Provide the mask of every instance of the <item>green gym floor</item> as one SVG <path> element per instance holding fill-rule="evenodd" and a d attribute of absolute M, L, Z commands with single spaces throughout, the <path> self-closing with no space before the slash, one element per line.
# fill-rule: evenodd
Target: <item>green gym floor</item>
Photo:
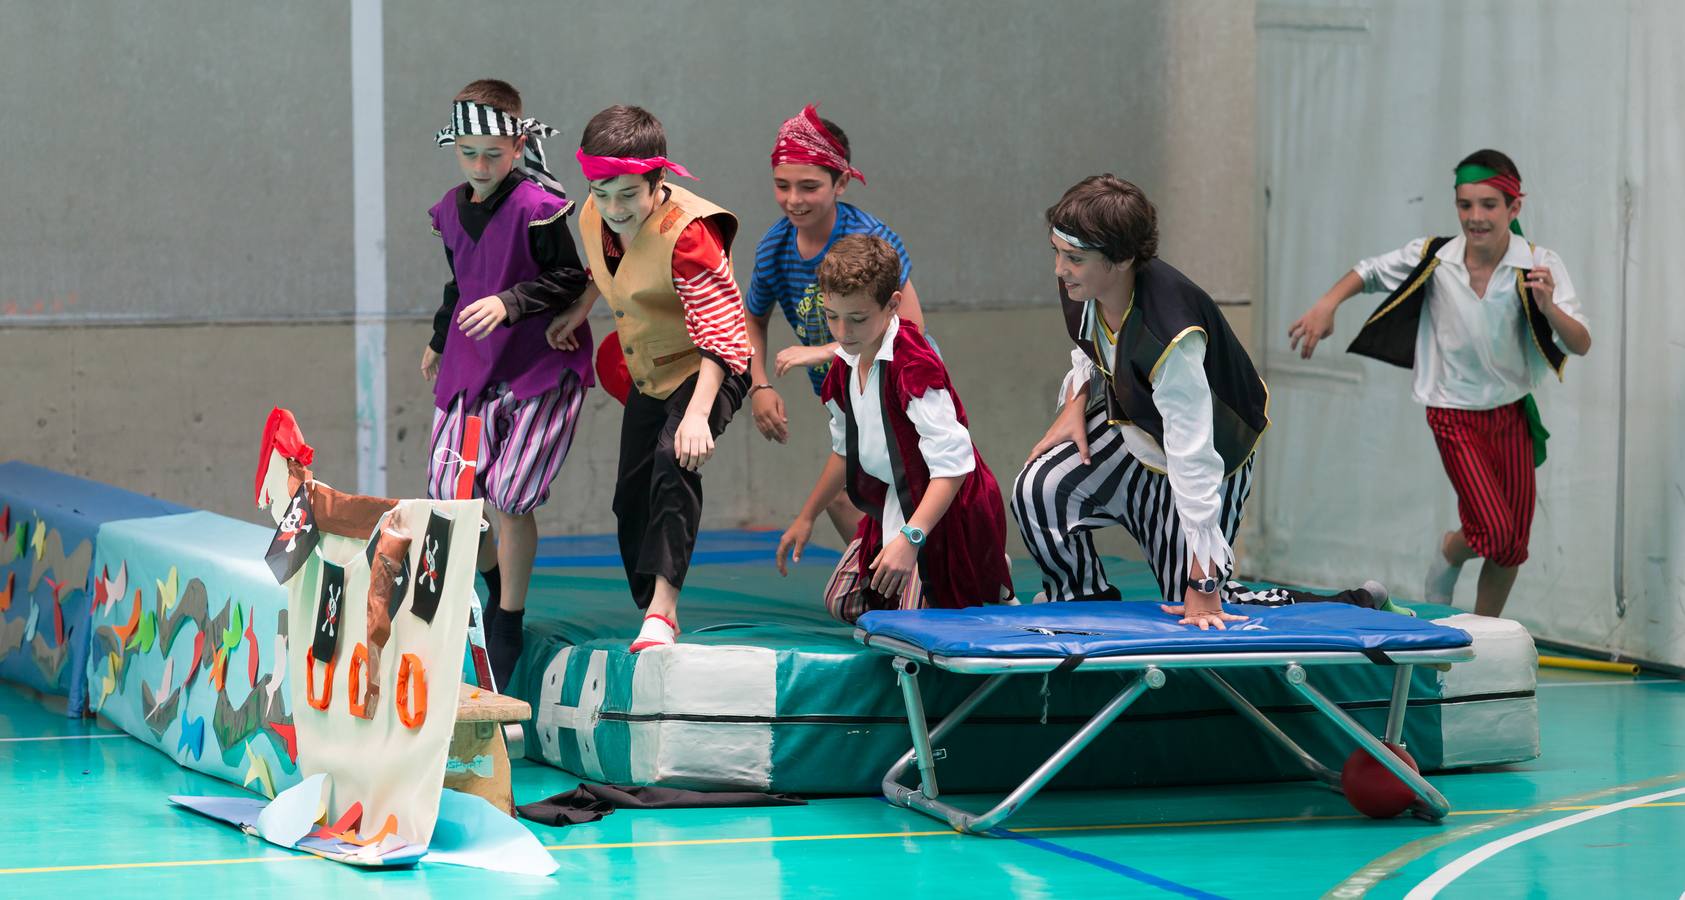
<path fill-rule="evenodd" d="M 562 865 L 549 880 L 438 865 L 369 873 L 272 846 L 168 804 L 170 794 L 239 794 L 240 788 L 177 767 L 171 759 L 99 722 L 64 719 L 63 703 L 0 684 L 0 881 L 0 898 L 75 897 L 84 889 L 167 896 L 331 897 L 336 895 L 506 897 L 571 892 L 579 896 L 800 897 L 1263 897 L 1681 897 L 1685 889 L 1685 682 L 1652 675 L 1630 677 L 1545 670 L 1538 685 L 1543 757 L 1528 764 L 1431 777 L 1455 809 L 1441 825 L 1406 819 L 1373 822 L 1356 815 L 1341 797 L 1309 782 L 1131 791 L 1041 793 L 1010 821 L 1010 837 L 959 836 L 933 820 L 872 798 L 816 799 L 807 806 L 757 810 L 619 811 L 596 823 L 556 829 L 529 824 Z M 518 762 L 514 774 L 517 800 L 524 802 L 572 788 L 580 779 L 546 765 Z M 535 592 L 556 588 L 570 573 L 552 566 L 542 570 Z"/>

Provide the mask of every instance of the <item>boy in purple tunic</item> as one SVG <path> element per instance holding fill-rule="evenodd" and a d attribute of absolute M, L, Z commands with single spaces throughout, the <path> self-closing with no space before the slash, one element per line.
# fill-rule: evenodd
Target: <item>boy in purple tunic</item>
<path fill-rule="evenodd" d="M 565 220 L 573 205 L 544 168 L 540 139 L 554 132 L 523 113 L 519 93 L 505 81 L 483 80 L 471 83 L 455 97 L 452 125 L 438 133 L 439 146 L 452 145 L 466 180 L 429 209 L 434 234 L 441 236 L 452 272 L 421 365 L 423 376 L 434 382 L 435 402 L 427 496 L 437 499 L 453 498 L 467 416 L 479 416 L 484 424 L 474 490 L 494 511 L 497 539 L 482 541 L 480 566 L 492 598 L 485 615 L 488 649 L 497 686 L 505 686 L 521 650 L 525 598 L 536 551 L 537 533 L 534 510 L 548 498 L 549 487 L 570 447 L 586 390 L 594 383 L 589 326 L 580 325 L 559 348 L 552 348 L 544 335 L 553 316 L 576 303 L 587 281 Z"/>

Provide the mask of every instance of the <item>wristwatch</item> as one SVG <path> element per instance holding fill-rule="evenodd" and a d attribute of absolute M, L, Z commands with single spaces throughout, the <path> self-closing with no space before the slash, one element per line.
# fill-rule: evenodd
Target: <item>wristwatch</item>
<path fill-rule="evenodd" d="M 907 539 L 909 543 L 915 547 L 922 547 L 927 537 L 927 532 L 910 524 L 904 524 L 899 532 Z"/>
<path fill-rule="evenodd" d="M 1217 578 L 1208 576 L 1204 578 L 1192 580 L 1190 586 L 1196 591 L 1200 593 L 1211 594 L 1217 591 L 1219 583 Z"/>

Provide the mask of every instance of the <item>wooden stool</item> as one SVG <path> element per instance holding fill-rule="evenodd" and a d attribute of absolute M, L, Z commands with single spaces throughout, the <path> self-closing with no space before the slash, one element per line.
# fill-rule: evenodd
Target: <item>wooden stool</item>
<path fill-rule="evenodd" d="M 455 728 L 449 750 L 444 787 L 480 796 L 513 817 L 514 811 L 510 772 L 510 758 L 503 731 L 504 723 L 524 723 L 531 717 L 531 707 L 524 701 L 461 684 Z"/>

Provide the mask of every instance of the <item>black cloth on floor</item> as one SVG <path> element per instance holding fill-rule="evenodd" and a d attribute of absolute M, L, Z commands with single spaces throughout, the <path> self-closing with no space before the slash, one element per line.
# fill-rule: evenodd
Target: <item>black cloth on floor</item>
<path fill-rule="evenodd" d="M 655 786 L 629 786 L 581 784 L 577 788 L 536 802 L 518 806 L 517 811 L 521 817 L 546 825 L 559 826 L 597 821 L 617 809 L 727 808 L 807 805 L 806 801 L 793 795 L 750 792 L 705 792 Z"/>

